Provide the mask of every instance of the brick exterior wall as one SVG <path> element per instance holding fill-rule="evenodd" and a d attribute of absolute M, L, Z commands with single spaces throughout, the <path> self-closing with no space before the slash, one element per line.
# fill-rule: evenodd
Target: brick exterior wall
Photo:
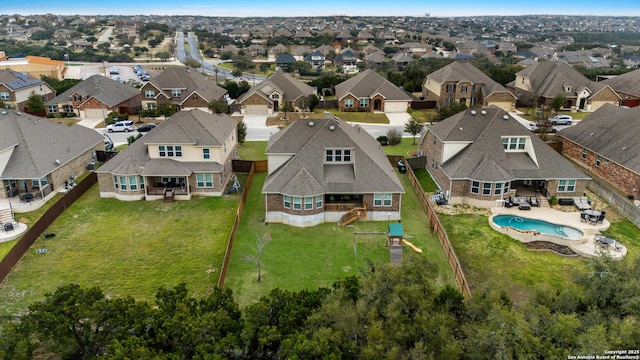
<path fill-rule="evenodd" d="M 385 107 L 385 100 L 383 96 L 379 94 L 378 94 L 369 100 L 369 109 L 368 107 L 367 111 L 374 111 L 374 104 L 376 100 L 379 100 L 380 102 L 380 108 L 375 111 L 383 111 L 384 113 Z"/>
<path fill-rule="evenodd" d="M 426 169 L 443 191 L 452 191 L 449 187 L 449 180 L 440 167 L 442 158 L 442 143 L 436 138 L 432 132 L 428 131 L 422 140 L 420 145 L 420 149 L 423 150 L 426 158 Z M 437 168 L 433 166 L 434 162 L 437 162 Z"/>
<path fill-rule="evenodd" d="M 562 144 L 562 154 L 571 159 L 576 163 L 604 179 L 621 191 L 626 194 L 632 194 L 636 199 L 640 197 L 640 174 L 633 171 L 611 160 L 606 164 L 605 157 L 601 157 L 600 166 L 596 165 L 598 154 L 588 149 L 587 150 L 586 159 L 582 159 L 582 151 L 583 147 L 576 143 L 563 137 L 559 137 Z"/>
<path fill-rule="evenodd" d="M 266 194 L 267 200 L 267 212 L 282 212 L 288 214 L 302 216 L 310 215 L 319 214 L 324 212 L 324 207 L 316 210 L 315 205 L 315 197 L 314 200 L 314 209 L 310 210 L 304 210 L 304 199 L 302 199 L 302 210 L 293 210 L 293 196 L 291 199 L 291 205 L 289 209 L 284 208 L 284 195 L 280 194 Z"/>
<path fill-rule="evenodd" d="M 338 105 L 340 111 L 350 112 L 357 111 L 359 105 L 359 101 L 357 97 L 350 95 L 348 95 L 343 98 L 339 100 Z M 354 108 L 346 108 L 345 105 L 345 100 L 347 99 L 353 99 Z"/>
<path fill-rule="evenodd" d="M 83 111 L 87 109 L 104 109 L 105 113 L 105 115 L 112 111 L 116 111 L 119 109 L 116 107 L 109 107 L 105 104 L 104 104 L 95 98 L 92 98 L 86 102 L 80 106 L 79 105 L 78 110 Z"/>
<path fill-rule="evenodd" d="M 69 175 L 72 174 L 77 178 L 86 171 L 86 165 L 91 162 L 93 151 L 100 150 L 104 150 L 104 143 L 102 142 L 89 150 L 66 163 L 62 165 L 57 169 L 52 172 L 48 179 L 52 185 L 54 190 L 58 190 L 64 187 L 64 181 L 69 179 Z"/>
<path fill-rule="evenodd" d="M 515 96 L 509 92 L 494 92 L 487 97 L 484 101 L 483 106 L 489 106 L 494 104 L 502 108 L 506 111 L 514 111 L 514 106 L 510 105 L 508 109 L 504 109 L 501 105 L 506 104 L 515 104 L 516 100 Z"/>
<path fill-rule="evenodd" d="M 194 92 L 187 99 L 183 101 L 182 106 L 182 107 L 187 108 L 203 108 L 208 109 L 208 106 L 209 102 Z M 215 99 L 218 100 L 220 99 Z"/>

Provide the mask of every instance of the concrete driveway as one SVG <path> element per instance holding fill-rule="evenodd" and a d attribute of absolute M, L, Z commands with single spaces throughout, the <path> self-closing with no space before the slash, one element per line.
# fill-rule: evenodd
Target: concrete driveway
<path fill-rule="evenodd" d="M 411 120 L 411 116 L 409 113 L 403 112 L 405 113 L 385 113 L 385 114 L 389 120 L 389 126 L 400 126 L 404 127 L 407 121 Z"/>
<path fill-rule="evenodd" d="M 243 116 L 243 120 L 246 125 L 248 129 L 263 129 L 267 128 L 266 123 L 267 117 L 269 116 L 265 115 L 259 115 L 247 114 L 243 115 L 234 113 L 232 116 Z"/>

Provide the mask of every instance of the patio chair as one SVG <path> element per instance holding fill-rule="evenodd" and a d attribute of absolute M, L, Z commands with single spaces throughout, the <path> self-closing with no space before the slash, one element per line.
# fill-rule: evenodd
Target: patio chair
<path fill-rule="evenodd" d="M 621 252 L 623 249 L 623 247 L 619 242 L 615 241 L 614 242 L 614 250 L 618 252 Z"/>
<path fill-rule="evenodd" d="M 586 222 L 584 223 L 588 222 L 589 218 L 589 216 L 585 213 L 584 212 L 580 214 L 580 218 L 581 222 Z"/>

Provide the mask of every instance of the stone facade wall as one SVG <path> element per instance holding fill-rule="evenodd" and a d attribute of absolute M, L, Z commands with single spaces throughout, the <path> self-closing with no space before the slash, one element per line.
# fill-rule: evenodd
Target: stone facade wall
<path fill-rule="evenodd" d="M 253 94 L 242 102 L 242 105 L 268 105 L 269 101 L 257 94 Z"/>
<path fill-rule="evenodd" d="M 563 155 L 573 160 L 578 164 L 604 179 L 611 184 L 626 194 L 632 194 L 636 199 L 640 197 L 640 174 L 633 171 L 611 160 L 606 163 L 605 158 L 601 156 L 600 166 L 596 165 L 598 154 L 588 149 L 587 150 L 586 159 L 582 159 L 582 151 L 583 147 L 576 143 L 563 137 L 559 137 L 562 143 L 562 151 Z"/>
<path fill-rule="evenodd" d="M 89 150 L 66 163 L 62 165 L 57 169 L 53 171 L 49 177 L 49 180 L 54 190 L 58 190 L 64 187 L 64 181 L 69 179 L 69 175 L 73 174 L 76 178 L 86 171 L 86 165 L 91 162 L 92 158 L 93 152 L 97 150 L 104 150 L 104 143 L 102 142 Z"/>
<path fill-rule="evenodd" d="M 494 92 L 488 96 L 485 100 L 484 105 L 485 106 L 495 105 L 500 107 L 504 110 L 509 112 L 514 110 L 514 106 L 516 99 L 514 95 L 509 92 Z M 506 109 L 505 107 L 508 103 L 508 107 Z"/>
<path fill-rule="evenodd" d="M 87 109 L 104 109 L 105 115 L 113 111 L 118 111 L 118 107 L 109 107 L 105 104 L 104 104 L 95 98 L 91 98 L 91 99 L 84 103 L 80 106 L 77 108 L 81 111 L 83 111 Z"/>

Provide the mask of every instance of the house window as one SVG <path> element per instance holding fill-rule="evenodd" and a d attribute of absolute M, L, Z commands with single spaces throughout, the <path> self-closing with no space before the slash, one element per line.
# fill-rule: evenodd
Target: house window
<path fill-rule="evenodd" d="M 471 193 L 474 194 L 479 194 L 480 182 L 476 181 L 472 181 L 471 188 Z"/>
<path fill-rule="evenodd" d="M 446 91 L 447 93 L 451 93 L 455 92 L 455 85 L 453 84 L 447 84 L 446 87 Z"/>
<path fill-rule="evenodd" d="M 325 160 L 327 162 L 351 162 L 351 150 L 349 149 L 326 149 L 325 152 L 326 155 Z"/>
<path fill-rule="evenodd" d="M 504 185 L 504 192 L 505 194 L 509 192 L 510 182 L 505 182 Z"/>
<path fill-rule="evenodd" d="M 354 106 L 354 100 L 352 99 L 346 99 L 345 98 L 344 103 L 345 108 L 353 108 Z"/>
<path fill-rule="evenodd" d="M 154 98 L 155 96 L 155 91 L 153 90 L 146 90 L 145 93 L 145 98 Z"/>
<path fill-rule="evenodd" d="M 381 194 L 374 194 L 374 201 L 373 205 L 376 206 L 391 206 L 392 204 L 392 194 L 390 193 L 383 193 Z"/>
<path fill-rule="evenodd" d="M 599 167 L 601 163 L 601 159 L 600 155 L 597 155 L 596 160 L 596 166 Z"/>
<path fill-rule="evenodd" d="M 369 107 L 369 99 L 367 98 L 360 98 L 359 101 L 359 106 L 362 107 Z"/>
<path fill-rule="evenodd" d="M 159 157 L 182 157 L 182 149 L 180 145 L 172 146 L 174 145 L 160 145 L 158 146 L 159 152 Z"/>
<path fill-rule="evenodd" d="M 172 97 L 180 97 L 181 95 L 181 90 L 179 89 L 172 89 Z"/>
<path fill-rule="evenodd" d="M 140 189 L 144 189 L 145 187 L 144 177 L 142 176 L 140 176 L 139 179 Z"/>
<path fill-rule="evenodd" d="M 291 205 L 291 197 L 288 195 L 284 195 L 283 200 L 283 204 L 285 209 L 290 209 Z"/>
<path fill-rule="evenodd" d="M 301 210 L 302 208 L 302 198 L 300 197 L 293 197 L 293 209 L 296 210 Z"/>
<path fill-rule="evenodd" d="M 313 206 L 314 198 L 312 197 L 306 197 L 304 198 L 305 210 L 313 210 Z"/>
<path fill-rule="evenodd" d="M 471 97 L 470 100 L 470 105 L 472 106 L 477 104 L 477 97 Z"/>
<path fill-rule="evenodd" d="M 321 195 L 319 195 L 315 197 L 315 205 L 316 209 L 321 209 L 323 206 L 323 196 Z"/>
<path fill-rule="evenodd" d="M 605 164 L 609 164 L 609 159 L 607 158 L 605 158 L 604 161 Z"/>
<path fill-rule="evenodd" d="M 213 186 L 213 175 L 211 174 L 196 174 L 196 183 L 198 188 L 212 188 Z"/>
<path fill-rule="evenodd" d="M 271 99 L 276 100 L 278 100 L 280 97 L 281 96 L 277 93 L 275 93 L 271 95 Z"/>
<path fill-rule="evenodd" d="M 156 108 L 156 107 L 155 103 L 147 103 L 147 110 L 155 110 Z"/>
<path fill-rule="evenodd" d="M 8 92 L 0 92 L 0 99 L 3 100 L 9 100 L 10 98 L 10 93 Z"/>
<path fill-rule="evenodd" d="M 124 191 L 125 190 L 127 190 L 127 177 L 123 176 L 120 176 L 120 189 Z"/>
<path fill-rule="evenodd" d="M 526 139 L 527 138 L 519 138 L 518 141 L 518 148 L 519 150 L 523 150 L 525 149 Z"/>
<path fill-rule="evenodd" d="M 513 138 L 504 137 L 502 140 L 503 149 L 506 150 L 524 150 L 526 145 L 526 139 L 525 137 Z"/>
<path fill-rule="evenodd" d="M 587 150 L 588 149 L 584 148 L 582 150 L 582 158 L 583 160 L 586 159 L 587 154 Z"/>
<path fill-rule="evenodd" d="M 82 101 L 82 96 L 80 95 L 75 95 L 73 98 L 74 101 Z"/>
<path fill-rule="evenodd" d="M 57 111 L 57 106 L 55 105 L 49 105 L 48 108 L 48 112 L 51 113 L 56 113 Z"/>
<path fill-rule="evenodd" d="M 166 155 L 166 149 L 164 145 L 159 145 L 158 147 L 159 153 L 159 157 L 165 157 Z"/>
<path fill-rule="evenodd" d="M 557 191 L 560 192 L 574 192 L 575 190 L 576 180 L 567 180 L 563 179 L 558 181 L 558 187 Z"/>
<path fill-rule="evenodd" d="M 482 195 L 491 195 L 491 193 L 492 183 L 484 182 L 483 185 Z"/>
<path fill-rule="evenodd" d="M 478 85 L 474 84 L 472 86 L 472 91 L 475 92 L 477 88 L 477 86 Z"/>
<path fill-rule="evenodd" d="M 119 189 L 119 183 L 118 178 L 117 176 L 113 176 L 114 184 L 115 189 Z"/>
<path fill-rule="evenodd" d="M 203 155 L 203 159 L 207 159 L 206 160 L 210 159 L 210 149 L 208 148 L 204 148 L 203 150 L 202 148 Z"/>
<path fill-rule="evenodd" d="M 494 195 L 502 195 L 502 183 L 496 183 L 494 189 Z"/>
<path fill-rule="evenodd" d="M 462 85 L 460 89 L 461 93 L 466 93 L 468 89 L 468 86 L 464 85 Z"/>
<path fill-rule="evenodd" d="M 130 190 L 133 191 L 137 190 L 138 189 L 137 180 L 136 176 L 130 176 L 129 178 L 129 182 Z"/>
<path fill-rule="evenodd" d="M 65 105 L 64 107 L 64 111 L 68 113 L 74 112 L 73 106 L 71 105 Z"/>

